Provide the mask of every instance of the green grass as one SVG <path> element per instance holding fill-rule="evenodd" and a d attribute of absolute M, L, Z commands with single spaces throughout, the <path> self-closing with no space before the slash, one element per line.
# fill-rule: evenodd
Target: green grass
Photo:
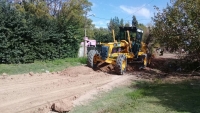
<path fill-rule="evenodd" d="M 145 82 L 139 81 L 141 82 L 136 82 L 130 87 L 117 88 L 108 93 L 102 94 L 98 96 L 98 99 L 91 101 L 89 104 L 82 106 L 75 107 L 70 113 L 200 113 L 200 82 L 198 81 L 187 81 L 176 83 L 165 83 L 161 81 L 151 82 Z"/>
<path fill-rule="evenodd" d="M 22 64 L 0 64 L 0 76 L 3 73 L 5 73 L 9 75 L 17 74 L 21 74 L 30 72 L 39 73 L 49 71 L 49 72 L 60 71 L 68 67 L 72 66 L 76 66 L 82 64 L 86 64 L 86 58 L 68 58 L 64 59 L 60 59 L 51 61 L 35 61 L 34 63 Z"/>

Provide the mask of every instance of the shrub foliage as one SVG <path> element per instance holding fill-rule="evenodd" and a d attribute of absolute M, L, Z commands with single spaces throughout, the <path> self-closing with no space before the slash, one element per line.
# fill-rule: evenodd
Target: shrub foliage
<path fill-rule="evenodd" d="M 84 16 L 85 13 L 90 10 L 91 3 L 86 0 L 75 0 L 71 1 L 65 0 L 25 0 L 22 2 L 10 1 L 10 2 L 2 0 L 0 3 L 0 63 L 19 63 L 34 62 L 34 60 L 46 60 L 62 58 L 71 57 L 76 57 L 78 53 L 79 44 L 83 37 L 83 31 L 79 29 L 84 27 L 84 22 L 86 18 Z"/>

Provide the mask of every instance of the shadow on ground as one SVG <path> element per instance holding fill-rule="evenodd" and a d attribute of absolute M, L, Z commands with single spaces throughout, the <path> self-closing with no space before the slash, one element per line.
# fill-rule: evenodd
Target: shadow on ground
<path fill-rule="evenodd" d="M 138 72 L 154 73 L 158 73 L 156 72 L 161 71 L 165 73 L 173 72 L 177 71 L 179 67 L 176 65 L 177 59 L 169 58 L 161 58 L 157 59 L 153 59 L 150 66 L 144 69 L 141 69 L 141 68 L 143 65 L 143 63 L 128 63 L 127 66 L 126 71 L 127 73 Z M 112 74 L 116 74 L 114 68 L 115 67 L 111 64 L 105 63 L 100 63 L 102 64 L 99 63 L 94 69 L 94 71 L 101 71 L 106 72 Z"/>
<path fill-rule="evenodd" d="M 136 93 L 141 93 L 136 95 L 142 95 L 142 97 L 151 97 L 156 98 L 160 101 L 147 101 L 147 103 L 149 103 L 163 106 L 172 110 L 172 111 L 179 112 L 200 113 L 200 76 L 198 75 L 193 75 L 190 73 L 179 70 L 180 67 L 177 62 L 177 59 L 169 58 L 161 58 L 157 59 L 153 59 L 152 63 L 150 67 L 139 71 L 137 66 L 131 66 L 130 64 L 128 72 L 133 74 L 134 76 L 136 72 L 136 75 L 144 81 L 136 81 L 136 83 L 132 87 L 136 88 L 140 91 L 137 92 L 133 91 L 132 94 L 128 94 L 129 97 L 134 100 L 136 98 L 132 98 L 135 94 Z"/>
<path fill-rule="evenodd" d="M 200 79 L 190 79 L 190 80 L 175 82 L 177 83 L 171 82 L 165 82 L 159 81 L 149 82 L 145 81 L 141 82 L 141 81 L 133 85 L 134 88 L 137 87 L 139 91 L 140 89 L 140 94 L 138 95 L 142 95 L 144 97 L 154 97 L 160 100 L 158 101 L 147 101 L 147 103 L 155 104 L 163 106 L 172 110 L 172 111 L 179 112 L 200 113 Z M 134 90 L 129 96 L 132 99 L 131 95 L 134 96 L 134 92 L 135 94 Z"/>
<path fill-rule="evenodd" d="M 140 69 L 138 68 L 142 65 L 134 64 L 129 64 L 127 68 L 127 72 L 134 75 L 139 72 L 141 76 L 139 77 L 147 79 L 164 78 L 172 76 L 181 77 L 199 76 L 200 76 L 200 72 L 197 70 L 188 70 L 184 67 L 187 67 L 187 62 L 183 60 L 182 62 L 180 59 L 174 58 L 169 58 L 159 57 L 157 58 L 153 58 L 150 65 L 144 69 Z M 197 67 L 199 66 L 194 66 Z M 193 69 L 195 69 L 194 67 Z"/>

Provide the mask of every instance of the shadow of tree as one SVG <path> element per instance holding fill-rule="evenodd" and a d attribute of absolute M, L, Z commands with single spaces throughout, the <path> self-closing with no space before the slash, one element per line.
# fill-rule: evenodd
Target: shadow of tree
<path fill-rule="evenodd" d="M 172 58 L 154 58 L 156 59 L 152 59 L 152 61 L 150 67 L 146 67 L 145 69 L 140 69 L 138 68 L 142 65 L 140 64 L 129 64 L 127 68 L 127 73 L 129 73 L 131 75 L 135 75 L 139 74 L 138 78 L 149 79 L 154 79 L 167 78 L 172 76 L 181 77 L 199 76 L 200 76 L 200 73 L 196 72 L 197 73 L 193 73 L 191 70 L 189 71 L 184 70 L 184 64 L 183 66 L 180 62 L 180 59 Z"/>
<path fill-rule="evenodd" d="M 139 66 L 140 68 L 142 64 L 132 63 L 128 64 L 127 69 L 128 72 L 140 71 L 144 72 L 145 71 L 149 71 L 149 69 L 153 70 L 157 70 L 161 71 L 165 73 L 176 72 L 180 67 L 179 62 L 178 64 L 178 59 L 172 58 L 155 58 L 151 60 L 151 63 L 148 68 L 149 68 L 148 70 L 144 69 L 143 71 L 143 69 L 139 69 Z"/>
<path fill-rule="evenodd" d="M 132 86 L 135 87 L 133 88 L 137 87 L 139 91 L 140 95 L 147 97 L 154 97 L 160 100 L 161 101 L 147 101 L 147 103 L 152 103 L 161 105 L 173 110 L 177 112 L 183 112 L 196 113 L 200 113 L 200 81 L 198 80 L 190 80 L 179 82 L 174 83 L 172 82 L 163 82 L 158 80 L 158 81 L 151 82 L 143 81 L 136 82 L 136 84 Z M 135 93 L 134 91 L 130 94 L 127 95 L 129 96 L 132 100 L 135 94 Z"/>

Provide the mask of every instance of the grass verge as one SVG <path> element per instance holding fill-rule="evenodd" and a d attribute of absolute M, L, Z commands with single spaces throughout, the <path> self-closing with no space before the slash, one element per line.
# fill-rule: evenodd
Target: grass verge
<path fill-rule="evenodd" d="M 85 58 L 68 58 L 64 59 L 60 59 L 51 61 L 35 61 L 34 63 L 24 64 L 0 64 L 0 76 L 3 73 L 5 73 L 9 75 L 18 74 L 26 73 L 31 72 L 39 73 L 49 71 L 49 72 L 60 71 L 66 68 L 71 66 L 75 66 L 83 64 L 86 64 L 86 60 L 88 59 Z"/>
<path fill-rule="evenodd" d="M 117 88 L 108 93 L 103 94 L 100 96 L 95 100 L 86 105 L 80 106 L 75 107 L 70 113 L 200 113 L 200 82 L 198 81 L 187 81 L 176 83 L 168 83 L 160 81 L 151 82 L 147 82 L 142 81 L 138 82 L 135 82 L 131 87 L 127 87 Z"/>

